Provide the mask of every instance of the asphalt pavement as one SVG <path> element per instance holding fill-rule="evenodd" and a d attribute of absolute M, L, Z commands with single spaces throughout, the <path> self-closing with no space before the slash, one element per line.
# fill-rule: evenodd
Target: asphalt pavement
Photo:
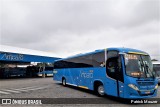
<path fill-rule="evenodd" d="M 39 105 L 41 104 L 35 105 L 24 105 L 26 104 L 20 105 L 15 103 L 14 105 L 9 105 L 12 106 L 44 106 L 56 106 L 60 107 L 65 106 L 89 106 L 95 107 L 99 106 L 120 107 L 118 106 L 123 107 L 136 106 L 138 105 L 125 104 L 125 102 L 124 100 L 122 101 L 114 97 L 106 96 L 102 98 L 98 97 L 93 91 L 88 90 L 79 88 L 72 86 L 67 86 L 65 87 L 55 81 L 54 82 L 52 77 L 48 77 L 46 78 L 18 78 L 4 79 L 0 79 L 0 98 L 7 99 L 12 99 L 18 98 L 17 101 L 21 99 L 24 101 L 27 99 L 28 100 L 39 99 L 43 101 L 43 100 L 48 99 L 46 100 L 50 103 Z M 159 107 L 160 105 L 158 104 L 148 104 L 150 105 L 145 105 L 146 107 L 149 106 Z M 160 93 L 160 87 L 158 90 L 158 94 L 157 98 L 160 98 L 160 96 L 159 91 Z M 52 104 L 53 102 L 54 99 L 57 103 L 58 101 L 61 103 Z M 137 106 L 144 106 L 144 104 L 140 104 Z M 65 104 L 66 99 L 69 103 L 68 105 L 67 103 Z M 10 106 L 8 105 L 2 104 L 4 105 L 0 105 L 1 106 Z M 80 104 L 77 104 L 77 101 L 80 101 Z M 93 105 L 91 102 L 92 98 L 93 100 Z M 85 104 L 88 100 L 89 104 Z M 100 101 L 99 103 L 96 103 L 96 101 Z M 104 102 L 110 102 L 105 104 Z M 101 102 L 99 99 L 102 99 Z M 71 105 L 70 103 L 74 102 Z M 64 101 L 64 102 L 61 101 L 65 100 Z M 59 104 L 62 103 L 64 104 Z M 50 102 L 51 100 L 51 104 Z M 84 105 L 83 103 L 84 101 Z"/>

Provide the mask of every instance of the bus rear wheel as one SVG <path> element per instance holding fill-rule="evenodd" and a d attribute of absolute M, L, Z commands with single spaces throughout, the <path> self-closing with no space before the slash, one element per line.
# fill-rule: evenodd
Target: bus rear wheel
<path fill-rule="evenodd" d="M 104 96 L 105 92 L 104 94 L 104 86 L 103 85 L 99 85 L 97 88 L 98 97 L 99 96 Z"/>
<path fill-rule="evenodd" d="M 66 79 L 64 78 L 62 78 L 62 85 L 65 86 L 66 86 Z"/>

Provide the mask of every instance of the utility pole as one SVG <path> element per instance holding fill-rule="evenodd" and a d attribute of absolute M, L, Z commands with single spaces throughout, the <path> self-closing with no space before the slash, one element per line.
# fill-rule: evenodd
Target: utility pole
<path fill-rule="evenodd" d="M 42 70 L 43 74 L 42 72 L 42 78 L 45 78 L 45 71 L 44 73 L 45 69 L 45 63 L 43 63 L 43 72 Z"/>

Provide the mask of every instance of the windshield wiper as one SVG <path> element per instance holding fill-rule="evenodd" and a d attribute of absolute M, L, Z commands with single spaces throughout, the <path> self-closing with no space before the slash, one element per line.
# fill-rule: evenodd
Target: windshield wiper
<path fill-rule="evenodd" d="M 141 67 L 141 71 L 144 71 L 145 76 L 147 79 L 147 75 L 144 63 L 142 62 L 144 61 L 139 60 Z"/>
<path fill-rule="evenodd" d="M 155 78 L 155 77 L 152 72 L 148 65 L 146 63 L 145 66 L 147 69 L 148 74 L 151 76 L 152 74 L 153 79 Z M 151 73 L 151 74 L 150 74 L 150 73 Z"/>

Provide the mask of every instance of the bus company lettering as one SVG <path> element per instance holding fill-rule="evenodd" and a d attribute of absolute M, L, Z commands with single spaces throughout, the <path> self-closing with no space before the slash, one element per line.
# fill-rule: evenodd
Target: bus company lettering
<path fill-rule="evenodd" d="M 93 73 L 89 73 L 81 71 L 80 72 L 80 77 L 85 78 L 93 78 Z"/>
<path fill-rule="evenodd" d="M 14 55 L 6 53 L 2 56 L 3 57 L 0 59 L 4 59 L 14 61 L 23 60 L 23 55 L 19 54 Z"/>

